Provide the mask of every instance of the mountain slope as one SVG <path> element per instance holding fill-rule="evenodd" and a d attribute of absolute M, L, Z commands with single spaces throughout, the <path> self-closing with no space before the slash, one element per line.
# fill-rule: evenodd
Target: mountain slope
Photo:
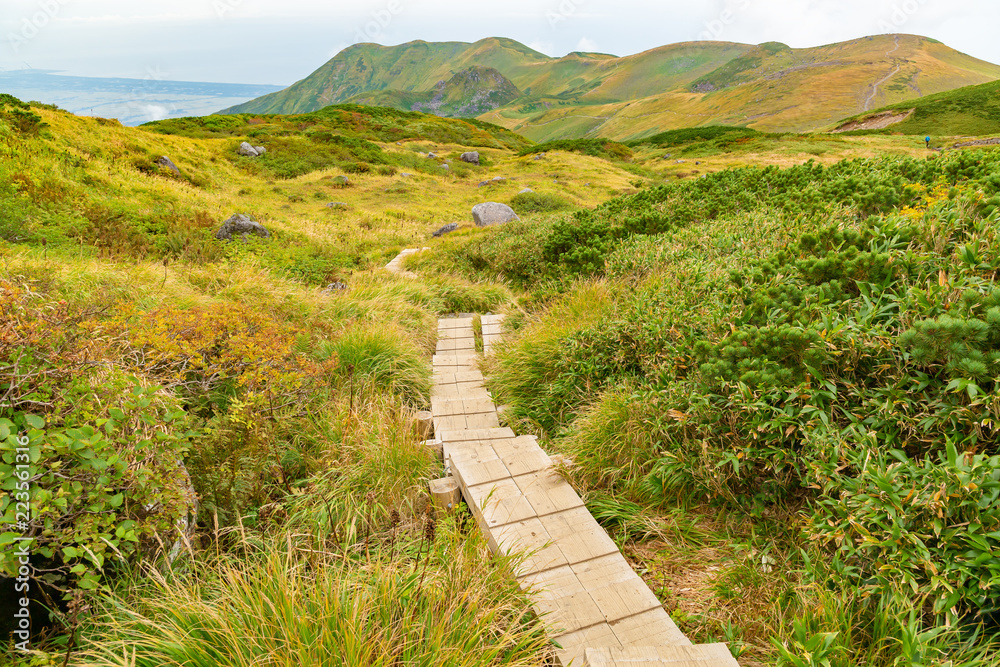
<path fill-rule="evenodd" d="M 345 100 L 405 109 L 423 109 L 450 116 L 479 112 L 480 118 L 506 127 L 537 141 L 588 136 L 620 140 L 641 138 L 669 129 L 716 124 L 743 125 L 769 131 L 811 131 L 867 110 L 965 86 L 1000 80 L 1000 67 L 956 51 L 935 40 L 911 35 L 882 35 L 812 48 L 796 49 L 774 42 L 756 46 L 721 42 L 679 43 L 624 57 L 578 52 L 554 59 L 508 39 L 490 38 L 473 44 L 412 42 L 390 48 L 366 43 L 347 48 L 313 74 L 289 88 L 232 108 L 223 113 L 300 113 Z M 491 68 L 499 73 L 474 82 L 460 73 Z M 467 104 L 478 95 L 483 103 Z"/>
<path fill-rule="evenodd" d="M 812 131 L 859 112 L 973 84 L 980 84 L 1000 78 L 1000 66 L 975 59 L 928 38 L 906 35 L 885 35 L 809 49 L 792 49 L 773 43 L 750 49 L 736 59 L 682 87 L 630 101 L 549 109 L 542 113 L 525 113 L 505 107 L 482 117 L 538 141 L 568 136 L 601 136 L 620 140 L 639 138 L 669 129 L 715 124 L 738 125 L 771 131 Z"/>
<path fill-rule="evenodd" d="M 473 117 L 492 110 L 518 99 L 523 93 L 496 69 L 479 66 L 474 66 L 457 73 L 447 81 L 439 81 L 431 91 L 420 93 L 403 92 L 398 90 L 385 90 L 360 94 L 348 99 L 349 103 L 373 106 L 384 106 L 398 109 L 424 112 L 449 117 Z"/>
<path fill-rule="evenodd" d="M 852 117 L 838 124 L 837 131 L 847 131 L 859 129 L 884 129 L 888 132 L 906 134 L 947 136 L 1000 134 L 1000 80 L 989 83 L 966 87 L 926 97 L 919 100 L 888 106 L 870 113 Z"/>
<path fill-rule="evenodd" d="M 485 67 L 497 70 L 529 98 L 538 102 L 547 98 L 557 98 L 556 103 L 584 100 L 592 103 L 641 98 L 662 87 L 669 89 L 683 85 L 717 68 L 748 50 L 749 46 L 726 43 L 706 43 L 671 45 L 624 58 L 601 54 L 574 52 L 562 58 L 551 58 L 509 39 L 489 38 L 471 44 L 454 42 L 432 43 L 419 41 L 388 47 L 371 44 L 360 44 L 345 49 L 307 78 L 284 90 L 227 109 L 222 113 L 303 113 L 331 104 L 347 101 L 361 94 L 383 92 L 397 96 L 386 99 L 406 99 L 404 94 L 433 92 L 441 81 L 448 81 L 458 73 L 474 67 Z"/>

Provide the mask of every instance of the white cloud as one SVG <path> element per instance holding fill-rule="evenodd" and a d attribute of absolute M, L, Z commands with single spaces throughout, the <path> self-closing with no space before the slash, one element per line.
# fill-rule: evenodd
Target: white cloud
<path fill-rule="evenodd" d="M 538 39 L 535 39 L 525 44 L 530 48 L 534 50 L 553 57 L 557 56 L 555 47 L 552 42 L 542 41 Z"/>
<path fill-rule="evenodd" d="M 705 38 L 752 43 L 780 41 L 795 47 L 815 46 L 892 30 L 930 36 L 971 55 L 1000 63 L 1000 40 L 995 39 L 995 26 L 1000 25 L 1000 4 L 995 0 L 705 0 L 697 3 L 675 0 L 508 0 L 497 8 L 456 0 L 358 0 L 348 3 L 325 0 L 177 0 L 153 2 L 138 0 L 0 0 L 0 63 L 7 67 L 27 65 L 93 76 L 136 76 L 149 66 L 165 66 L 178 79 L 288 84 L 308 74 L 373 25 L 378 27 L 373 41 L 388 45 L 414 40 L 471 42 L 489 36 L 510 37 L 548 55 L 559 56 L 575 50 L 602 51 L 625 56 L 669 43 Z M 58 7 L 54 17 L 14 50 L 10 35 L 20 35 L 25 23 L 45 8 Z M 553 25 L 545 18 L 552 13 L 566 18 Z M 228 8 L 220 17 L 218 5 Z"/>

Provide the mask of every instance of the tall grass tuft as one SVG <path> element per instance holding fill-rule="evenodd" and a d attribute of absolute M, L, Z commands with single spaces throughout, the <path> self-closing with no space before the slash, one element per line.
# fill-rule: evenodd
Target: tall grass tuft
<path fill-rule="evenodd" d="M 433 539 L 411 534 L 398 553 L 411 553 L 423 546 L 425 563 L 420 568 L 408 557 L 371 556 L 366 562 L 352 562 L 342 555 L 322 552 L 309 540 L 285 535 L 257 547 L 247 544 L 241 560 L 226 556 L 194 565 L 189 574 L 162 576 L 153 569 L 135 578 L 133 595 L 108 597 L 100 605 L 100 618 L 89 634 L 85 650 L 71 663 L 80 667 L 298 667 L 325 665 L 368 667 L 423 665 L 473 667 L 542 665 L 548 643 L 540 626 L 527 615 L 527 599 L 505 572 L 506 564 L 490 558 L 488 548 L 475 530 L 469 537 L 456 530 L 456 522 L 441 522 Z"/>
<path fill-rule="evenodd" d="M 315 353 L 320 362 L 335 356 L 339 361 L 340 369 L 348 384 L 354 383 L 354 389 L 361 390 L 367 386 L 371 389 L 394 392 L 414 404 L 426 404 L 430 389 L 430 372 L 427 362 L 404 333 L 394 327 L 385 325 L 378 327 L 370 326 L 351 329 L 337 340 L 321 344 Z"/>

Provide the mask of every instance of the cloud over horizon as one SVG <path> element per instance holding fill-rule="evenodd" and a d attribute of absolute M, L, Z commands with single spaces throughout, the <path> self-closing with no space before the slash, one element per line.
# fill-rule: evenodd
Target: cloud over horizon
<path fill-rule="evenodd" d="M 32 68 L 62 70 L 80 76 L 118 76 L 142 78 L 153 70 L 172 80 L 289 84 L 307 75 L 346 46 L 361 41 L 396 44 L 414 40 L 472 42 L 492 35 L 512 38 L 553 57 L 579 50 L 628 55 L 671 43 L 704 39 L 758 43 L 777 40 L 795 47 L 814 46 L 887 32 L 912 33 L 932 37 L 975 57 L 1000 63 L 1000 42 L 994 35 L 1000 20 L 1000 3 L 990 0 L 713 0 L 698 3 L 637 1 L 621 3 L 604 0 L 511 0 L 486 12 L 482 6 L 453 0 L 363 0 L 345 8 L 316 0 L 177 0 L 139 3 L 116 0 L 4 0 L 0 15 L 0 66 L 4 69 Z"/>

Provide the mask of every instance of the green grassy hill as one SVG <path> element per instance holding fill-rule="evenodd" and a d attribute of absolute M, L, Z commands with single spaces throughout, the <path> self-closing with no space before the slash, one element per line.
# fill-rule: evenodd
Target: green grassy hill
<path fill-rule="evenodd" d="M 914 101 L 887 106 L 872 112 L 846 119 L 837 124 L 837 129 L 841 131 L 864 127 L 865 123 L 889 114 L 903 119 L 879 131 L 885 132 L 937 137 L 976 136 L 1000 134 L 1000 82 L 992 82 L 931 95 Z"/>
<path fill-rule="evenodd" d="M 471 44 L 415 42 L 392 47 L 364 44 L 349 47 L 310 76 L 287 89 L 226 110 L 226 112 L 287 113 L 308 111 L 346 100 L 405 109 L 424 109 L 447 115 L 465 115 L 489 105 L 479 116 L 537 141 L 567 138 L 604 137 L 619 140 L 637 139 L 671 129 L 717 124 L 747 126 L 766 131 L 812 131 L 858 112 L 1000 78 L 1000 67 L 962 54 L 934 40 L 910 35 L 882 35 L 814 48 L 792 49 L 780 43 L 749 45 L 711 42 L 675 44 L 620 58 L 603 54 L 575 53 L 552 59 L 511 40 L 492 38 Z M 483 87 L 460 74 L 472 67 L 488 67 L 500 73 Z M 479 88 L 484 101 L 478 106 L 468 104 Z"/>
<path fill-rule="evenodd" d="M 429 93 L 440 83 L 471 67 L 487 67 L 497 70 L 525 95 L 529 104 L 550 98 L 564 102 L 581 99 L 594 102 L 639 98 L 650 94 L 650 85 L 672 88 L 683 85 L 746 51 L 750 47 L 725 43 L 686 44 L 667 46 L 623 59 L 603 54 L 573 53 L 561 58 L 551 58 L 509 39 L 492 38 L 473 43 L 438 43 L 416 42 L 390 47 L 364 43 L 347 48 L 307 78 L 286 89 L 229 109 L 224 112 L 289 113 L 311 111 L 326 105 L 348 100 L 360 94 L 394 91 L 401 93 Z"/>

